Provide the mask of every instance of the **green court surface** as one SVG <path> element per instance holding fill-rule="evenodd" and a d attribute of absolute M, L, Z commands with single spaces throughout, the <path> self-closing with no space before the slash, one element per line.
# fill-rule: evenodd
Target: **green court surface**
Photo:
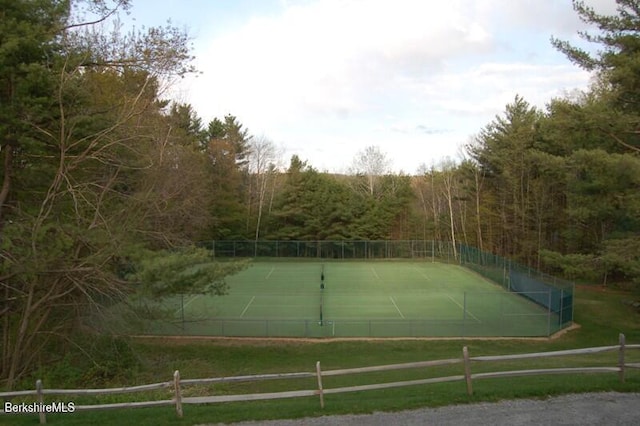
<path fill-rule="evenodd" d="M 481 336 L 547 336 L 561 328 L 557 314 L 533 301 L 541 298 L 530 293 L 525 295 L 507 291 L 470 270 L 456 265 L 424 261 L 255 261 L 244 271 L 227 279 L 230 289 L 226 296 L 185 295 L 165 303 L 166 319 L 145 322 L 143 333 L 153 334 L 221 336 L 287 337 L 448 337 Z"/>

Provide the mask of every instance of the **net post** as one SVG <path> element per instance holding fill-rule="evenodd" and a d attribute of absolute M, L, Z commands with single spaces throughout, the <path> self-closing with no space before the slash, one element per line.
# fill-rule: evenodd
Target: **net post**
<path fill-rule="evenodd" d="M 323 313 L 324 295 L 324 263 L 322 266 L 321 278 L 320 291 L 320 302 L 319 319 L 320 317 L 319 325 L 322 326 L 324 325 Z"/>

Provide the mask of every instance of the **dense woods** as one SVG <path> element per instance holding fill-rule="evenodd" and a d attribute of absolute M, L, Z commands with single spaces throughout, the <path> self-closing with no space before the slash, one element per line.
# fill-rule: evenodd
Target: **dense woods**
<path fill-rule="evenodd" d="M 204 254 L 190 246 L 211 239 L 346 240 L 416 239 L 443 240 L 474 246 L 571 279 L 640 285 L 640 1 L 618 0 L 618 16 L 600 16 L 581 2 L 574 2 L 575 10 L 596 32 L 582 35 L 600 49 L 595 56 L 555 38 L 550 43 L 579 66 L 593 72 L 593 86 L 585 93 L 549 100 L 545 108 L 535 108 L 519 95 L 467 143 L 464 158 L 446 159 L 425 166 L 414 176 L 390 172 L 387 155 L 374 146 L 366 147 L 355 157 L 350 174 L 338 175 L 314 169 L 313 158 L 282 158 L 274 141 L 252 135 L 240 118 L 229 115 L 204 124 L 190 105 L 172 102 L 162 95 L 173 78 L 192 72 L 187 35 L 171 26 L 126 34 L 105 24 L 115 11 L 127 9 L 129 1 L 2 0 L 0 27 L 0 281 L 0 326 L 2 330 L 0 377 L 10 387 L 41 359 L 44 349 L 68 349 L 79 318 L 126 294 L 145 291 L 153 295 L 184 291 L 224 292 L 222 277 L 239 266 L 206 271 L 186 284 L 172 276 L 163 283 L 158 274 L 171 274 L 176 264 L 182 267 L 205 262 Z M 176 248 L 189 247 L 182 258 L 176 259 Z M 155 273 L 155 279 L 138 279 Z"/>

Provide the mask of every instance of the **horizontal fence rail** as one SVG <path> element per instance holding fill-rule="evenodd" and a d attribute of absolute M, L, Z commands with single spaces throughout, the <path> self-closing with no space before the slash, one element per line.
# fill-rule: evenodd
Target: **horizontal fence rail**
<path fill-rule="evenodd" d="M 640 344 L 626 345 L 624 334 L 619 334 L 619 345 L 556 351 L 492 356 L 470 356 L 467 346 L 462 348 L 462 357 L 458 358 L 322 371 L 320 361 L 316 362 L 315 371 L 253 375 L 196 379 L 181 379 L 179 371 L 175 371 L 171 381 L 145 385 L 103 389 L 44 389 L 40 380 L 36 381 L 36 390 L 0 392 L 0 399 L 6 400 L 5 405 L 13 398 L 36 396 L 37 404 L 44 405 L 44 395 L 99 395 L 122 394 L 170 388 L 172 399 L 87 405 L 75 405 L 74 410 L 82 411 L 163 406 L 175 406 L 177 417 L 183 417 L 182 404 L 203 404 L 308 397 L 319 397 L 321 407 L 325 408 L 324 395 L 366 391 L 458 381 L 465 381 L 468 396 L 473 394 L 473 380 L 540 375 L 599 373 L 617 373 L 621 382 L 625 382 L 625 370 L 631 368 L 640 369 L 640 363 L 625 362 L 625 352 L 629 349 L 640 349 Z M 477 363 L 596 354 L 606 352 L 618 352 L 616 365 L 606 366 L 546 368 L 472 373 L 472 364 Z M 310 389 L 246 394 L 182 397 L 182 388 L 187 386 L 237 382 L 296 379 L 302 378 L 317 378 L 317 387 Z M 324 388 L 322 379 L 326 377 L 350 375 L 406 369 L 421 369 L 456 364 L 463 364 L 462 374 L 449 376 L 331 388 Z M 43 410 L 39 413 L 41 425 L 47 422 L 45 414 Z M 12 415 L 3 411 L 2 415 Z"/>

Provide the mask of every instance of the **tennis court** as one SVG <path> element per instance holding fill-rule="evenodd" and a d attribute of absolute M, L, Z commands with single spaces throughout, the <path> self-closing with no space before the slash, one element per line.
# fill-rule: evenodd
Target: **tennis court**
<path fill-rule="evenodd" d="M 546 295 L 508 291 L 466 268 L 452 264 L 423 261 L 394 260 L 362 261 L 257 260 L 240 273 L 227 279 L 230 286 L 229 294 L 224 296 L 187 295 L 171 300 L 165 307 L 172 317 L 147 323 L 145 332 L 152 334 L 224 336 L 293 337 L 450 337 L 473 336 L 547 336 L 561 328 L 557 314 L 549 307 L 534 301 L 544 299 Z"/>

